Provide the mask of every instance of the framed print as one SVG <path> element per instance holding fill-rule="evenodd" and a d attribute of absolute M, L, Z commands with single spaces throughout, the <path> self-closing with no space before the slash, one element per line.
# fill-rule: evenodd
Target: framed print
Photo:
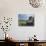
<path fill-rule="evenodd" d="M 18 14 L 18 26 L 34 26 L 34 15 L 30 14 Z"/>

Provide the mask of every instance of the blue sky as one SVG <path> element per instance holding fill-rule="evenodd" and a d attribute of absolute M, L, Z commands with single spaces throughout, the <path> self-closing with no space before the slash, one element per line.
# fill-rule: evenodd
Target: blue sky
<path fill-rule="evenodd" d="M 25 14 L 20 14 L 19 13 L 18 18 L 22 20 L 27 20 L 27 15 Z"/>
<path fill-rule="evenodd" d="M 30 17 L 28 16 L 33 16 L 30 14 L 18 14 L 18 19 L 22 20 L 26 20 Z"/>

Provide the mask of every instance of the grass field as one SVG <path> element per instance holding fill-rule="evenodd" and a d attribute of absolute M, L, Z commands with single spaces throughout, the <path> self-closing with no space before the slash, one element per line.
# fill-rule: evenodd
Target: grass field
<path fill-rule="evenodd" d="M 20 26 L 26 26 L 27 20 L 20 20 L 18 21 L 19 25 Z"/>

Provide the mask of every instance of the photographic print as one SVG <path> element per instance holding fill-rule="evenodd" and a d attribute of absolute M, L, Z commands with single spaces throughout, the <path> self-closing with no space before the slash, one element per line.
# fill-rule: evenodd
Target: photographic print
<path fill-rule="evenodd" d="M 34 26 L 34 15 L 30 14 L 18 14 L 18 25 L 21 26 Z"/>

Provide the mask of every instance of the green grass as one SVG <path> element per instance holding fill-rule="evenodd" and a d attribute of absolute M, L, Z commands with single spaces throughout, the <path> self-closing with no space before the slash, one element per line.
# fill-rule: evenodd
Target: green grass
<path fill-rule="evenodd" d="M 26 26 L 27 20 L 20 20 L 18 21 L 19 25 L 20 26 Z"/>

